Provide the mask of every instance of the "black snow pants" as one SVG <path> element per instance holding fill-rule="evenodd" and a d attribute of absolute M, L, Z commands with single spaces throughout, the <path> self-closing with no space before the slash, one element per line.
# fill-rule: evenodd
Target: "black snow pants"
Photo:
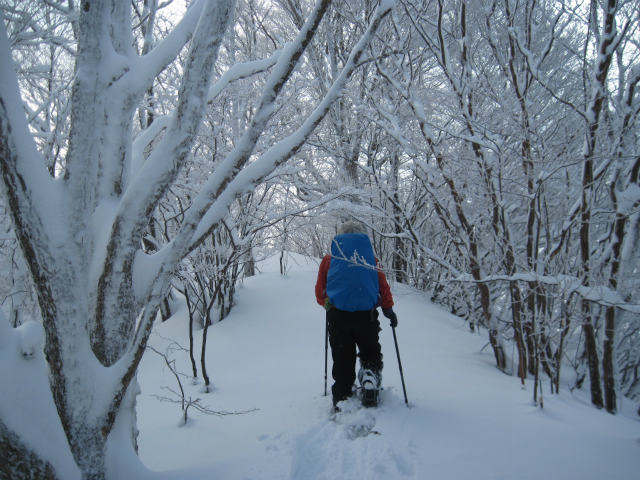
<path fill-rule="evenodd" d="M 332 374 L 334 381 L 332 388 L 333 401 L 334 405 L 350 396 L 352 392 L 352 387 L 356 378 L 355 368 L 357 355 L 360 359 L 360 368 L 369 369 L 380 379 L 383 366 L 381 349 L 379 338 L 380 327 L 377 310 L 349 312 L 333 308 L 326 313 L 333 363 Z M 359 353 L 356 355 L 356 346 Z"/>

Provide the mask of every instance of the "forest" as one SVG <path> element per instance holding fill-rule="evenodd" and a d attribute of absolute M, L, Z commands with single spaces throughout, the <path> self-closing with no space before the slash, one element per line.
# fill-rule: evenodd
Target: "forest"
<path fill-rule="evenodd" d="M 621 397 L 640 400 L 640 0 L 356 0 L 347 2 L 326 0 L 130 0 L 0 0 L 0 168 L 3 194 L 0 200 L 0 299 L 3 314 L 13 328 L 33 320 L 43 325 L 51 394 L 75 460 L 85 479 L 105 479 L 107 439 L 117 423 L 130 423 L 131 447 L 135 451 L 136 373 L 154 322 L 171 317 L 175 297 L 186 299 L 191 329 L 206 329 L 230 313 L 239 281 L 254 274 L 257 260 L 282 251 L 281 272 L 287 270 L 285 251 L 322 258 L 341 219 L 355 219 L 368 226 L 380 264 L 391 281 L 414 288 L 485 336 L 497 368 L 521 383 L 534 379 L 533 401 L 542 403 L 539 390 L 586 389 L 594 407 L 616 415 Z M 51 468 L 0 418 L 0 445 L 13 445 L 34 478 L 51 478 Z M 206 377 L 206 366 L 198 360 L 206 345 L 192 345 L 191 365 Z"/>

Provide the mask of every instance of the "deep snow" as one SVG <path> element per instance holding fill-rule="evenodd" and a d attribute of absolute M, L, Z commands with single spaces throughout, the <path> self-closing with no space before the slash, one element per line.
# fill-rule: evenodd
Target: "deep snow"
<path fill-rule="evenodd" d="M 127 428 L 116 428 L 110 442 L 113 480 L 188 480 L 439 479 L 472 480 L 569 479 L 636 479 L 640 468 L 640 422 L 634 413 L 638 405 L 622 404 L 623 414 L 612 416 L 590 406 L 587 393 L 562 389 L 560 396 L 545 392 L 545 409 L 533 406 L 530 383 L 522 390 L 517 379 L 496 371 L 485 334 L 470 334 L 463 321 L 428 303 L 420 293 L 392 284 L 399 321 L 397 332 L 411 408 L 405 407 L 391 331 L 384 317 L 381 338 L 385 360 L 383 403 L 378 409 L 358 409 L 351 403 L 332 421 L 330 396 L 324 396 L 324 310 L 315 303 L 314 290 L 317 262 L 290 255 L 288 275 L 280 276 L 276 256 L 261 265 L 262 273 L 245 281 L 238 289 L 237 303 L 228 318 L 208 329 L 207 369 L 215 391 L 201 394 L 202 384 L 191 384 L 187 352 L 172 351 L 188 396 L 217 411 L 249 411 L 242 415 L 210 416 L 191 409 L 188 425 L 180 426 L 180 406 L 157 399 L 173 395 L 165 387 L 178 391 L 177 382 L 160 356 L 150 350 L 144 356 L 138 376 L 142 391 L 138 398 L 139 454 L 147 470 L 121 446 L 128 442 Z M 79 479 L 80 474 L 71 457 L 47 385 L 40 326 L 31 322 L 14 330 L 0 314 L 0 375 L 4 386 L 0 391 L 0 417 L 10 429 L 21 432 L 23 441 L 45 456 L 65 480 Z M 149 343 L 161 352 L 175 341 L 186 347 L 188 334 L 184 309 L 166 322 L 157 324 Z M 353 438 L 353 425 L 371 428 L 371 435 Z M 196 332 L 196 345 L 200 344 L 201 332 Z"/>
<path fill-rule="evenodd" d="M 426 301 L 420 294 L 398 285 L 392 285 L 399 322 L 397 332 L 410 406 L 404 404 L 392 335 L 386 319 L 382 318 L 381 340 L 385 359 L 383 403 L 378 409 L 349 412 L 334 421 L 330 420 L 331 396 L 324 397 L 324 310 L 315 303 L 313 291 L 318 262 L 290 255 L 288 274 L 280 276 L 276 257 L 264 263 L 258 276 L 245 280 L 238 290 L 237 304 L 227 319 L 209 328 L 206 366 L 214 387 L 212 394 L 199 393 L 203 385 L 182 379 L 188 395 L 214 410 L 252 412 L 221 417 L 204 415 L 191 409 L 189 424 L 180 427 L 180 406 L 158 400 L 157 396 L 172 396 L 164 387 L 178 390 L 176 380 L 158 355 L 147 351 L 138 376 L 143 393 L 138 397 L 139 455 L 148 468 L 159 473 L 149 477 L 182 480 L 226 479 L 474 479 L 631 479 L 640 472 L 640 422 L 631 416 L 606 414 L 591 407 L 584 392 L 569 392 L 565 386 L 559 395 L 551 395 L 545 390 L 545 409 L 532 404 L 531 383 L 521 390 L 518 379 L 497 372 L 484 334 L 470 334 L 463 322 Z M 157 325 L 149 343 L 163 352 L 172 339 L 188 346 L 186 316 L 184 310 L 165 323 Z M 377 433 L 351 439 L 349 423 L 366 423 Z M 190 367 L 186 352 L 173 352 L 178 370 L 189 375 Z M 196 345 L 201 341 L 201 332 L 196 333 Z"/>

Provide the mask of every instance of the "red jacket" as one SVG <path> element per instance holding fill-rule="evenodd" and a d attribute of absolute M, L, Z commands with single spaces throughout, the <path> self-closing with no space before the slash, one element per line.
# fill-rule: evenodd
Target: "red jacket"
<path fill-rule="evenodd" d="M 322 260 L 319 268 L 317 280 L 315 287 L 315 293 L 317 302 L 319 305 L 324 306 L 326 295 L 326 291 L 327 275 L 330 267 L 331 255 L 325 255 Z M 388 282 L 384 274 L 381 270 L 378 270 L 378 277 L 380 293 L 380 299 L 379 304 L 383 309 L 390 308 L 394 305 L 393 299 Z"/>

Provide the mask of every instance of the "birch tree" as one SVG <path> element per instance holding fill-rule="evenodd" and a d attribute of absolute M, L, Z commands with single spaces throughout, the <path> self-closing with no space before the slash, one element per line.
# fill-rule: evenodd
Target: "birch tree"
<path fill-rule="evenodd" d="M 72 12 L 77 40 L 73 85 L 71 90 L 69 138 L 62 151 L 61 171 L 48 169 L 29 129 L 4 24 L 0 29 L 0 168 L 4 192 L 18 240 L 36 291 L 45 333 L 45 356 L 49 367 L 51 393 L 72 454 L 85 479 L 106 479 L 113 445 L 127 443 L 134 449 L 136 372 L 155 319 L 178 263 L 218 226 L 236 195 L 248 190 L 298 150 L 340 94 L 375 31 L 393 5 L 382 1 L 325 96 L 289 134 L 273 141 L 258 155 L 253 154 L 275 111 L 276 103 L 329 6 L 330 0 L 319 0 L 310 10 L 296 37 L 265 60 L 271 69 L 249 124 L 197 193 L 172 239 L 152 254 L 145 254 L 140 243 L 151 215 L 188 160 L 209 99 L 229 81 L 251 73 L 256 64 L 235 64 L 214 84 L 214 70 L 225 35 L 233 21 L 235 1 L 194 1 L 174 28 L 150 50 L 139 55 L 133 48 L 131 3 L 108 0 L 95 2 L 82 1 Z M 158 75 L 176 58 L 184 46 L 188 46 L 175 108 L 145 125 L 139 135 L 134 128 L 134 115 Z M 0 429 L 3 440 L 21 434 Z"/>

